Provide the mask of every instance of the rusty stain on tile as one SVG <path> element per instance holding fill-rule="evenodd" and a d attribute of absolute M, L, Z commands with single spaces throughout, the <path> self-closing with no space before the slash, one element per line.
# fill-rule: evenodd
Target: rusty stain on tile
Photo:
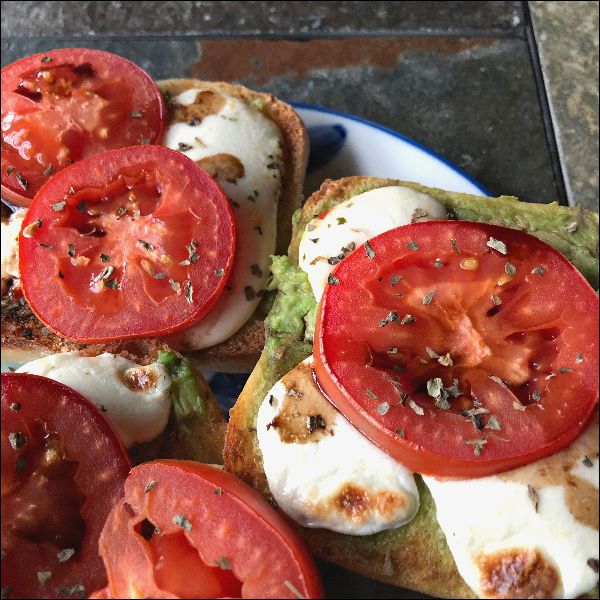
<path fill-rule="evenodd" d="M 342 40 L 330 40 L 322 39 L 306 41 L 229 40 L 199 41 L 200 60 L 191 67 L 191 76 L 200 79 L 233 81 L 242 79 L 254 81 L 256 85 L 262 85 L 276 77 L 284 75 L 296 79 L 304 78 L 309 71 L 369 66 L 381 68 L 392 68 L 396 66 L 400 55 L 406 52 L 429 52 L 448 55 L 455 54 L 477 47 L 491 46 L 496 40 L 492 38 L 476 39 L 438 37 L 378 38 L 346 38 Z"/>

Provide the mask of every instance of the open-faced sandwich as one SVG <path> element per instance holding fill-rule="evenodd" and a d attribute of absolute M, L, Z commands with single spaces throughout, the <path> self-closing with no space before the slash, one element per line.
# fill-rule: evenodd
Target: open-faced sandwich
<path fill-rule="evenodd" d="M 51 273 L 41 273 L 32 255 L 17 257 L 16 237 L 31 239 L 41 215 L 34 217 L 41 205 L 54 213 L 62 236 L 69 229 L 77 238 L 47 251 L 61 256 L 66 247 L 69 262 L 93 281 L 96 311 L 91 319 L 97 323 L 105 320 L 103 296 L 125 292 L 125 281 L 139 280 L 136 312 L 152 313 L 156 302 L 153 289 L 163 286 L 185 303 L 190 296 L 189 277 L 174 271 L 209 269 L 209 248 L 220 242 L 227 257 L 211 271 L 219 283 L 202 311 L 189 311 L 183 326 L 137 327 L 133 335 L 168 338 L 170 347 L 193 354 L 196 364 L 219 370 L 248 370 L 259 356 L 264 340 L 261 302 L 269 269 L 269 254 L 283 250 L 289 241 L 291 213 L 299 207 L 307 156 L 307 139 L 304 126 L 293 108 L 273 97 L 230 84 L 189 80 L 169 80 L 155 84 L 139 67 L 120 57 L 95 50 L 65 49 L 32 56 L 2 69 L 2 197 L 16 207 L 28 207 L 41 190 L 41 198 L 23 226 L 25 210 L 17 210 L 3 222 L 2 296 L 2 359 L 22 362 L 54 352 L 79 349 L 90 339 L 104 336 L 63 329 L 40 308 L 39 288 L 27 297 L 37 303 L 33 313 L 20 294 L 20 283 L 30 270 L 41 283 Z M 168 154 L 159 152 L 160 144 L 181 156 L 180 171 L 202 173 L 193 183 L 197 201 L 207 189 L 210 196 L 217 186 L 199 181 L 216 181 L 222 190 L 218 209 L 206 202 L 204 218 L 227 219 L 229 234 L 207 222 L 203 239 L 186 238 L 193 214 L 183 211 L 172 221 L 175 198 L 160 187 L 169 185 L 187 194 L 181 175 L 169 169 Z M 157 222 L 164 217 L 164 236 L 179 239 L 183 255 L 171 266 L 169 250 L 144 236 L 150 222 Z M 50 299 L 64 316 L 82 300 L 67 281 L 68 274 L 52 270 L 54 276 L 61 277 L 61 294 Z M 161 163 L 162 175 L 153 181 L 144 169 L 145 161 Z M 104 153 L 135 146 L 128 156 L 117 154 L 106 163 Z M 58 175 L 67 186 L 63 189 L 47 187 Z M 98 251 L 93 257 L 84 253 L 92 247 Z M 77 167 L 84 160 L 94 161 Z M 60 225 L 67 218 L 69 227 Z"/>
<path fill-rule="evenodd" d="M 317 556 L 376 579 L 440 597 L 536 598 L 598 596 L 598 297 L 591 285 L 598 287 L 598 215 L 578 208 L 521 203 L 512 197 L 486 198 L 431 189 L 415 183 L 362 177 L 325 182 L 297 214 L 288 256 L 273 257 L 271 286 L 279 292 L 266 322 L 267 338 L 263 354 L 231 413 L 224 452 L 226 468 L 250 483 L 286 513 Z"/>

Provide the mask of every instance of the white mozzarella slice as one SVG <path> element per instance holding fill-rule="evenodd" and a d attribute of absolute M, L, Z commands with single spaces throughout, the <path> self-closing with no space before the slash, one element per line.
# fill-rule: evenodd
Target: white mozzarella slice
<path fill-rule="evenodd" d="M 270 489 L 279 507 L 294 520 L 307 527 L 319 527 L 353 535 L 366 535 L 402 525 L 413 518 L 419 506 L 419 498 L 413 474 L 374 445 L 345 420 L 321 393 L 312 376 L 312 356 L 286 375 L 272 388 L 259 410 L 257 424 L 257 436 Z"/>
<path fill-rule="evenodd" d="M 430 477 L 424 477 L 436 503 L 438 521 L 444 533 L 460 574 L 479 597 L 513 597 L 574 598 L 592 590 L 598 581 L 597 568 L 599 553 L 598 515 L 598 422 L 590 426 L 570 447 L 551 456 L 521 468 L 498 475 L 478 479 L 441 481 Z M 529 588 L 518 588 L 520 572 L 526 573 L 522 580 L 528 582 Z"/>
<path fill-rule="evenodd" d="M 63 383 L 83 395 L 100 408 L 115 428 L 125 447 L 129 448 L 135 443 L 150 441 L 161 433 L 167 425 L 171 403 L 170 397 L 171 377 L 165 366 L 159 363 L 153 363 L 147 366 L 141 366 L 120 356 L 107 353 L 94 357 L 83 356 L 78 352 L 68 352 L 49 356 L 29 362 L 21 366 L 17 371 L 47 377 Z"/>
<path fill-rule="evenodd" d="M 18 244 L 19 234 L 23 220 L 26 214 L 26 209 L 18 209 L 11 214 L 8 220 L 2 220 L 1 225 L 1 278 L 3 282 L 7 281 L 12 278 L 19 278 L 18 253 Z"/>
<path fill-rule="evenodd" d="M 321 298 L 330 274 L 341 259 L 373 237 L 391 229 L 417 222 L 432 220 L 444 220 L 448 218 L 445 208 L 437 201 L 427 195 L 402 186 L 390 186 L 375 189 L 365 192 L 335 206 L 322 217 L 315 218 L 307 225 L 299 246 L 300 266 L 307 274 L 317 301 Z"/>
<path fill-rule="evenodd" d="M 213 346 L 227 339 L 245 324 L 255 310 L 269 274 L 270 256 L 275 251 L 277 207 L 281 189 L 282 136 L 277 126 L 252 105 L 222 93 L 225 101 L 219 113 L 206 115 L 196 124 L 177 122 L 168 127 L 163 140 L 164 146 L 181 151 L 196 162 L 218 155 L 227 155 L 240 162 L 244 175 L 233 179 L 226 174 L 227 169 L 218 170 L 214 177 L 230 201 L 236 225 L 236 255 L 228 285 L 215 307 L 198 324 L 171 338 L 173 345 L 182 349 L 195 350 Z M 173 103 L 190 106 L 202 90 L 192 89 L 172 99 Z"/>

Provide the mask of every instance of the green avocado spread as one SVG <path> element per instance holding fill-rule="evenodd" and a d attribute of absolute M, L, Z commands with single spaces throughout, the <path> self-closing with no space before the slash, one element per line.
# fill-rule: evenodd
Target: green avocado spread
<path fill-rule="evenodd" d="M 311 354 L 317 304 L 307 277 L 298 265 L 298 246 L 305 227 L 312 218 L 353 196 L 373 188 L 392 185 L 403 185 L 427 194 L 441 202 L 455 219 L 483 222 L 519 229 L 536 236 L 557 249 L 571 261 L 587 279 L 594 288 L 598 289 L 598 214 L 578 208 L 560 206 L 555 203 L 546 205 L 523 203 L 512 197 L 490 198 L 450 192 L 429 188 L 413 183 L 363 177 L 356 185 L 331 194 L 324 193 L 317 204 L 312 202 L 309 209 L 302 209 L 294 215 L 294 232 L 288 256 L 273 256 L 270 289 L 278 291 L 272 308 L 265 322 L 266 344 L 257 369 L 261 376 L 256 387 L 252 410 L 246 416 L 249 426 L 255 426 L 258 408 L 269 390 L 279 378 Z M 388 548 L 402 547 L 413 536 L 432 538 L 426 544 L 440 569 L 453 569 L 453 560 L 437 522 L 432 497 L 421 479 L 417 477 L 420 494 L 420 509 L 415 519 L 405 526 L 368 536 L 338 536 L 341 545 L 358 555 L 371 556 Z"/>

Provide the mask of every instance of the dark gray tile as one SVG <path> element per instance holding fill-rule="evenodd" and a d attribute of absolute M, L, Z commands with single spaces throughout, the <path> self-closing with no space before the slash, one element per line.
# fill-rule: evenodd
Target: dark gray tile
<path fill-rule="evenodd" d="M 130 59 L 145 68 L 155 79 L 192 76 L 207 79 L 236 81 L 258 90 L 271 92 L 287 101 L 312 104 L 364 118 L 404 134 L 456 164 L 496 195 L 509 194 L 526 201 L 547 202 L 558 201 L 547 144 L 526 42 L 520 39 L 419 38 L 397 38 L 322 40 L 302 42 L 248 41 L 243 40 L 194 42 L 189 40 L 85 40 L 81 45 L 110 51 Z M 77 40 L 64 40 L 59 44 L 49 40 L 10 40 L 2 39 L 2 62 L 60 46 L 76 45 Z"/>
<path fill-rule="evenodd" d="M 572 206 L 580 203 L 586 208 L 598 211 L 599 206 L 598 133 L 599 126 L 598 111 L 598 27 L 599 15 L 597 2 L 549 2 L 530 2 L 537 44 L 555 131 L 569 202 Z"/>
<path fill-rule="evenodd" d="M 108 36 L 180 35 L 211 36 L 264 36 L 307 37 L 336 35 L 379 34 L 404 32 L 445 33 L 453 31 L 468 34 L 511 34 L 521 29 L 523 20 L 520 2 L 388 2 L 382 1 L 360 2 L 279 2 L 152 1 L 18 2 L 2 2 L 2 36 L 64 36 L 71 37 Z"/>

